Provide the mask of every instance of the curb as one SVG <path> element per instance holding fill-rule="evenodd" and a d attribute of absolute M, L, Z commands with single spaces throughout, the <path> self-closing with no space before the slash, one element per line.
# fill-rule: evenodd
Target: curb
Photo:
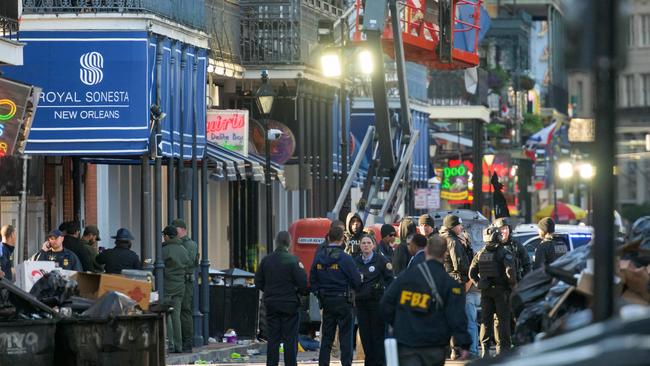
<path fill-rule="evenodd" d="M 223 362 L 224 359 L 228 359 L 228 362 L 238 363 L 244 360 L 230 360 L 230 355 L 234 352 L 241 354 L 242 357 L 247 356 L 247 350 L 251 349 L 255 349 L 259 350 L 260 354 L 265 355 L 266 351 L 266 343 L 252 343 L 249 345 L 233 345 L 232 347 L 228 347 L 216 349 L 200 350 L 192 353 L 182 354 L 176 354 L 168 355 L 165 359 L 167 365 L 182 365 L 193 364 L 199 360 L 204 360 L 210 363 L 218 363 Z"/>

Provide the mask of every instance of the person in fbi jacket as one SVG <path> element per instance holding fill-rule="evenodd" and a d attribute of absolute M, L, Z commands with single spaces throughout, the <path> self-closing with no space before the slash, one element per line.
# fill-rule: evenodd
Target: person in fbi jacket
<path fill-rule="evenodd" d="M 323 311 L 322 328 L 322 342 L 319 354 L 319 366 L 326 366 L 330 365 L 330 354 L 336 331 L 338 325 L 341 355 L 340 359 L 342 366 L 350 366 L 352 362 L 352 337 L 354 321 L 353 310 L 352 290 L 358 288 L 361 283 L 361 277 L 351 256 L 345 253 L 341 246 L 344 233 L 340 227 L 331 227 L 328 233 L 328 246 L 318 251 L 311 268 L 310 275 L 311 290 L 318 298 Z"/>
<path fill-rule="evenodd" d="M 455 341 L 455 345 L 461 348 L 461 359 L 467 359 L 472 340 L 467 330 L 467 318 L 465 312 L 465 293 L 463 285 L 454 280 L 446 273 L 443 263 L 447 248 L 446 243 L 442 238 L 436 237 L 428 242 L 426 250 L 426 261 L 411 267 L 395 280 L 386 291 L 381 301 L 381 306 L 387 323 L 393 327 L 394 336 L 398 345 L 399 365 L 418 366 L 444 365 L 447 347 L 452 336 Z"/>

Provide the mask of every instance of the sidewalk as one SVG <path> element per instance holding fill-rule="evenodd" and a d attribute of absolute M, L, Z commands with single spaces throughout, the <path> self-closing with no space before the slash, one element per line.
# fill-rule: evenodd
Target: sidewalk
<path fill-rule="evenodd" d="M 240 354 L 242 358 L 248 355 L 249 350 L 258 352 L 263 356 L 266 352 L 266 342 L 253 342 L 248 345 L 244 345 L 224 343 L 219 343 L 211 344 L 201 347 L 195 347 L 192 353 L 168 354 L 166 357 L 166 365 L 187 365 L 194 364 L 198 361 L 205 361 L 210 364 L 226 362 L 239 363 L 244 363 L 244 360 L 232 360 L 230 357 L 232 353 L 236 353 Z"/>

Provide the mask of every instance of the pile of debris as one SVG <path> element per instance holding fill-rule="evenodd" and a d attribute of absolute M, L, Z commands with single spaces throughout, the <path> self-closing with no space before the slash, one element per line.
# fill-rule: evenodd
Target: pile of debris
<path fill-rule="evenodd" d="M 593 261 L 591 244 L 576 249 L 559 258 L 548 267 L 536 270 L 525 277 L 514 290 L 512 296 L 513 313 L 517 320 L 513 336 L 514 345 L 522 345 L 530 343 L 537 339 L 549 338 L 591 323 L 591 314 L 589 310 L 593 294 Z M 650 216 L 637 220 L 633 226 L 629 241 L 616 249 L 617 261 L 615 282 L 615 291 L 619 308 L 627 304 L 650 305 Z"/>
<path fill-rule="evenodd" d="M 67 365 L 90 365 L 135 364 L 163 365 L 165 352 L 164 317 L 165 307 L 154 304 L 150 307 L 151 281 L 142 281 L 122 276 L 77 272 L 54 269 L 49 271 L 41 270 L 31 270 L 26 274 L 21 270 L 24 279 L 30 276 L 39 277 L 34 281 L 18 281 L 21 285 L 29 287 L 29 292 L 5 279 L 0 279 L 0 326 L 3 330 L 0 334 L 0 364 Z M 26 267 L 40 265 L 31 262 Z M 93 342 L 87 343 L 88 336 L 92 338 Z M 30 342 L 16 341 L 29 338 Z"/>

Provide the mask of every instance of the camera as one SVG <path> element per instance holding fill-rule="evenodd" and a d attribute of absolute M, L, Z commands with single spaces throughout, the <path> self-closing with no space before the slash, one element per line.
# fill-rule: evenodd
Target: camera
<path fill-rule="evenodd" d="M 270 141 L 274 141 L 278 140 L 282 137 L 284 133 L 281 130 L 277 129 L 269 129 L 267 133 L 267 139 Z"/>

